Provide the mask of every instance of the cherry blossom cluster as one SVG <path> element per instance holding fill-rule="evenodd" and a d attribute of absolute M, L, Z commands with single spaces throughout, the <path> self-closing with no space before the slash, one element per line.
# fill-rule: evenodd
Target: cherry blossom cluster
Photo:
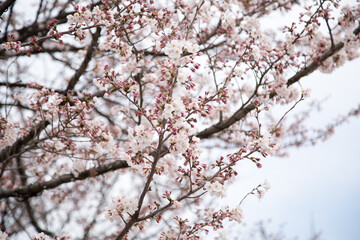
<path fill-rule="evenodd" d="M 42 232 L 38 234 L 31 239 L 34 240 L 68 240 L 72 239 L 67 235 L 65 235 L 59 236 L 51 237 Z"/>
<path fill-rule="evenodd" d="M 20 51 L 21 46 L 20 42 L 7 42 L 2 44 L 1 43 L 1 48 L 7 51 L 11 50 L 15 50 L 16 53 L 19 53 Z"/>
<path fill-rule="evenodd" d="M 8 233 L 0 231 L 0 239 L 3 240 L 7 240 L 8 238 Z"/>
<path fill-rule="evenodd" d="M 259 150 L 265 153 L 272 155 L 276 152 L 281 145 L 281 143 L 275 142 L 277 141 L 273 139 L 270 132 L 266 131 L 265 130 L 262 134 L 262 135 L 256 142 L 259 147 Z"/>
<path fill-rule="evenodd" d="M 134 153 L 141 152 L 146 148 L 150 147 L 153 142 L 154 138 L 155 137 L 151 128 L 146 128 L 142 125 L 140 125 L 135 127 L 135 129 L 128 127 L 129 139 L 131 141 L 130 146 L 131 144 L 130 148 Z"/>
<path fill-rule="evenodd" d="M 4 148 L 13 144 L 17 139 L 19 131 L 19 127 L 16 123 L 12 123 L 10 122 L 5 118 L 0 115 L 0 149 L 4 149 Z"/>
<path fill-rule="evenodd" d="M 259 199 L 263 198 L 264 195 L 270 188 L 271 187 L 269 182 L 267 181 L 266 181 L 263 183 L 258 185 L 251 193 L 252 194 L 253 194 L 259 198 Z"/>
<path fill-rule="evenodd" d="M 81 6 L 75 5 L 74 9 L 76 12 L 72 15 L 67 15 L 68 23 L 70 26 L 70 30 L 75 30 L 74 35 L 75 39 L 79 40 L 83 44 L 86 37 L 85 28 L 90 25 L 103 25 L 108 26 L 114 22 L 113 15 L 112 11 L 102 11 L 99 6 L 95 6 L 91 11 L 91 6 Z"/>
<path fill-rule="evenodd" d="M 107 217 L 112 221 L 120 220 L 123 218 L 127 218 L 127 217 L 132 215 L 138 208 L 137 201 L 137 199 L 131 198 L 124 196 L 120 197 L 118 197 L 113 199 L 111 204 L 107 207 L 106 211 L 107 213 Z"/>
<path fill-rule="evenodd" d="M 220 196 L 222 198 L 226 196 L 227 184 L 227 182 L 225 182 L 222 184 L 217 181 L 213 183 L 207 182 L 206 181 L 205 188 L 211 195 L 216 196 Z"/>
<path fill-rule="evenodd" d="M 240 206 L 237 206 L 231 210 L 229 206 L 224 206 L 218 211 L 213 212 L 209 211 L 210 210 L 205 211 L 205 220 L 212 223 L 218 221 L 218 219 L 222 219 L 227 218 L 231 221 L 237 221 L 235 222 L 241 223 L 243 219 L 243 215 L 242 210 Z M 215 225 L 212 227 L 216 228 L 221 227 L 220 225 Z"/>
<path fill-rule="evenodd" d="M 173 218 L 177 221 L 177 229 L 170 229 L 169 231 L 161 233 L 161 237 L 158 239 L 178 239 L 178 237 L 182 237 L 186 239 L 201 239 L 201 232 L 207 234 L 209 231 L 211 229 L 215 231 L 224 227 L 223 223 L 225 219 L 231 221 L 235 221 L 241 223 L 243 219 L 243 214 L 242 209 L 238 206 L 232 209 L 228 206 L 223 206 L 220 210 L 214 211 L 208 209 L 204 211 L 204 215 L 203 222 L 194 223 L 193 225 L 189 223 L 189 219 L 183 219 L 177 216 Z"/>
<path fill-rule="evenodd" d="M 13 145 L 17 140 L 27 136 L 28 145 L 21 148 L 20 159 L 5 165 L 1 181 L 2 188 L 11 191 L 32 184 L 43 188 L 29 197 L 49 197 L 49 201 L 31 200 L 29 204 L 44 206 L 41 214 L 48 217 L 47 211 L 58 217 L 57 221 L 69 224 L 84 223 L 87 233 L 114 239 L 130 239 L 134 236 L 155 232 L 160 239 L 199 239 L 209 232 L 223 228 L 226 221 L 243 222 L 241 206 L 220 208 L 209 205 L 205 210 L 201 207 L 208 197 L 215 199 L 215 205 L 228 194 L 227 189 L 236 179 L 240 161 L 251 161 L 258 169 L 262 167 L 261 161 L 268 156 L 281 156 L 291 143 L 285 141 L 288 135 L 297 144 L 297 137 L 303 134 L 297 125 L 301 120 L 290 125 L 286 118 L 294 107 L 309 96 L 310 91 L 295 83 L 317 69 L 329 73 L 349 60 L 359 57 L 360 39 L 358 32 L 359 7 L 340 6 L 338 1 L 321 1 L 317 4 L 305 2 L 297 22 L 285 24 L 279 34 L 273 35 L 275 30 L 261 24 L 260 18 L 274 12 L 292 10 L 292 0 L 271 1 L 265 0 L 241 1 L 173 1 L 165 3 L 148 0 L 112 1 L 104 0 L 96 4 L 79 1 L 62 21 L 53 20 L 47 21 L 47 35 L 19 43 L 14 36 L 1 45 L 3 52 L 21 55 L 23 47 L 33 53 L 48 50 L 52 59 L 71 73 L 72 77 L 54 69 L 62 81 L 52 86 L 47 82 L 35 79 L 24 84 L 14 84 L 15 88 L 24 87 L 24 94 L 8 94 L 23 112 L 0 116 L 0 150 Z M 96 227 L 98 219 L 92 221 L 75 216 L 68 209 L 69 221 L 58 212 L 72 207 L 77 211 L 101 212 L 108 219 L 102 224 L 116 227 L 116 231 Z M 271 186 L 266 181 L 249 192 L 261 199 Z M 281 116 L 273 115 L 272 108 L 279 105 L 284 112 Z M 122 186 L 128 176 L 131 180 L 131 190 Z M 42 232 L 33 239 L 51 239 Z M 172 227 L 165 231 L 160 224 L 165 221 Z M 121 191 L 121 196 L 108 200 L 109 196 L 116 196 Z M 195 222 L 186 214 L 198 217 Z M 6 233 L 0 233 L 0 238 L 7 238 Z M 10 67 L 9 76 L 16 75 Z M 334 127 L 329 127 L 328 136 Z M 64 236 L 54 239 L 68 239 Z"/>
<path fill-rule="evenodd" d="M 164 53 L 171 59 L 175 61 L 179 60 L 181 56 L 184 52 L 192 53 L 196 53 L 199 51 L 199 47 L 197 43 L 189 42 L 191 41 L 177 40 L 171 40 L 171 41 L 167 43 L 164 49 Z"/>

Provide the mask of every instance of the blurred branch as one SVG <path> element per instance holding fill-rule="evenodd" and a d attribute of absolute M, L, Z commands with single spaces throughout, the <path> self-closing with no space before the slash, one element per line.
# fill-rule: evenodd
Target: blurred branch
<path fill-rule="evenodd" d="M 13 4 L 15 4 L 13 3 L 17 0 L 5 0 L 5 1 L 0 3 L 0 15 L 1 17 L 3 13 Z"/>
<path fill-rule="evenodd" d="M 58 20 L 58 24 L 65 23 L 67 20 L 67 16 L 71 14 L 74 14 L 74 11 L 69 12 L 65 12 L 61 11 L 58 15 L 40 22 L 35 22 L 29 26 L 24 27 L 16 30 L 13 30 L 11 33 L 17 36 L 20 36 L 14 41 L 18 41 L 22 42 L 24 41 L 28 38 L 32 36 L 45 36 L 49 30 L 48 31 L 47 24 L 53 19 L 54 19 Z M 6 42 L 8 37 L 7 35 L 3 35 L 1 39 L 0 38 L 0 43 Z"/>
<path fill-rule="evenodd" d="M 52 48 L 47 47 L 43 47 L 42 43 L 38 45 L 41 46 L 41 50 L 38 50 L 38 49 L 34 47 L 32 50 L 31 55 L 41 54 L 46 53 L 50 54 L 54 53 L 67 52 L 76 52 L 85 48 L 81 47 L 77 47 L 69 45 L 63 46 L 52 47 Z M 26 52 L 21 52 L 13 54 L 9 54 L 8 52 L 3 52 L 3 54 L 0 54 L 0 59 L 7 59 L 12 57 L 25 56 L 29 54 Z"/>
<path fill-rule="evenodd" d="M 26 199 L 25 202 L 26 210 L 28 214 L 30 219 L 30 223 L 31 223 L 38 233 L 44 232 L 45 234 L 50 236 L 53 237 L 54 235 L 55 234 L 47 230 L 40 227 L 35 217 L 34 209 L 33 208 L 30 203 L 29 199 Z"/>
<path fill-rule="evenodd" d="M 7 20 L 4 32 L 4 36 L 7 36 L 8 29 L 10 24 L 13 12 L 13 9 L 15 4 L 12 4 L 9 11 L 9 15 Z"/>
<path fill-rule="evenodd" d="M 87 52 L 83 61 L 79 68 L 71 79 L 66 89 L 66 92 L 73 89 L 79 80 L 80 78 L 85 72 L 88 65 L 91 60 L 94 49 L 100 36 L 101 28 L 97 26 L 95 34 L 93 34 L 93 38 L 91 43 L 89 47 L 88 48 Z"/>
<path fill-rule="evenodd" d="M 26 39 L 32 36 L 38 36 L 36 37 L 46 36 L 49 30 L 48 30 L 47 26 L 50 21 L 54 19 L 56 19 L 58 24 L 66 23 L 67 21 L 67 16 L 75 13 L 75 11 L 72 11 L 66 12 L 62 9 L 56 16 L 50 17 L 40 22 L 38 21 L 34 21 L 30 26 L 26 26 L 16 30 L 13 30 L 11 33 L 17 36 L 20 36 L 14 41 L 18 41 L 22 42 L 27 40 Z M 1 43 L 5 42 L 9 39 L 7 39 L 7 34 L 6 34 L 1 37 L 0 42 Z M 94 7 L 101 4 L 101 1 L 98 2 L 91 5 Z"/>
<path fill-rule="evenodd" d="M 14 144 L 5 148 L 1 150 L 0 155 L 0 163 L 2 163 L 10 159 L 19 153 L 20 153 L 24 146 L 25 146 L 36 137 L 40 134 L 40 133 L 49 123 L 50 122 L 46 121 L 39 124 L 31 130 L 30 131 L 27 135 L 22 138 L 17 140 Z"/>
<path fill-rule="evenodd" d="M 30 222 L 33 226 L 39 233 L 43 232 L 48 235 L 53 237 L 54 235 L 53 233 L 44 229 L 40 227 L 36 219 L 33 207 L 31 205 L 29 199 L 25 199 L 25 202 L 26 210 L 30 219 Z M 18 166 L 18 172 L 20 176 L 20 179 L 22 186 L 26 186 L 27 182 L 27 176 L 20 157 L 16 157 L 16 162 Z"/>
<path fill-rule="evenodd" d="M 35 111 L 35 110 L 30 108 L 27 106 L 22 105 L 20 102 L 17 101 L 13 103 L 1 103 L 0 101 L 0 108 L 4 106 L 17 107 L 22 109 L 26 109 L 31 111 Z"/>
<path fill-rule="evenodd" d="M 125 160 L 118 160 L 113 162 L 96 167 L 83 171 L 76 175 L 72 173 L 62 175 L 58 177 L 48 181 L 39 181 L 29 185 L 10 190 L 11 189 L 0 189 L 0 199 L 5 198 L 11 197 L 28 198 L 36 196 L 42 192 L 47 189 L 52 189 L 57 187 L 63 184 L 80 180 L 83 180 L 91 177 L 95 177 L 113 171 L 123 168 L 128 168 L 129 166 Z"/>

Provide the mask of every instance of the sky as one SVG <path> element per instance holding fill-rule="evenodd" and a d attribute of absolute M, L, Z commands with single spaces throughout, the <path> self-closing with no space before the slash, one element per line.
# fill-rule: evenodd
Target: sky
<path fill-rule="evenodd" d="M 360 240 L 360 142 L 359 138 L 360 130 L 360 118 L 352 118 L 335 130 L 335 134 L 326 141 L 310 147 L 304 147 L 291 149 L 289 157 L 283 158 L 268 158 L 262 160 L 263 168 L 258 169 L 251 164 L 245 164 L 239 174 L 242 179 L 229 189 L 227 201 L 236 204 L 244 195 L 266 179 L 271 183 L 271 190 L 259 201 L 254 195 L 245 200 L 242 206 L 244 213 L 244 222 L 248 225 L 258 221 L 272 219 L 268 229 L 276 232 L 281 226 L 289 240 L 297 236 L 299 240 L 310 239 L 311 234 L 321 232 L 321 239 L 332 240 Z M 311 126 L 318 126 L 325 125 L 333 120 L 340 114 L 345 114 L 352 108 L 360 104 L 360 79 L 357 69 L 360 65 L 360 59 L 345 63 L 346 64 L 331 74 L 323 74 L 317 71 L 302 80 L 302 86 L 311 88 L 311 99 L 327 99 L 323 105 L 321 112 L 313 114 L 308 121 Z M 306 105 L 306 101 L 301 103 Z"/>

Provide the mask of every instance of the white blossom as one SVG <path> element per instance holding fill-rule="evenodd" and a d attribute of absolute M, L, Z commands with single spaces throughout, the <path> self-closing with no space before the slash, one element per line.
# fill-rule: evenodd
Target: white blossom
<path fill-rule="evenodd" d="M 113 198 L 111 203 L 110 203 L 106 209 L 107 214 L 106 216 L 111 220 L 109 221 L 120 220 L 123 215 L 123 213 L 132 214 L 137 210 L 138 206 L 138 202 L 136 198 L 133 198 L 125 196 L 121 196 L 119 197 Z"/>
<path fill-rule="evenodd" d="M 67 17 L 69 25 L 70 24 L 74 24 L 74 25 L 82 22 L 83 20 L 83 19 L 79 13 L 77 12 L 73 15 L 68 15 Z"/>
<path fill-rule="evenodd" d="M 243 218 L 243 212 L 240 206 L 238 204 L 238 206 L 230 211 L 230 220 L 234 220 L 238 222 L 239 223 L 241 223 Z"/>
<path fill-rule="evenodd" d="M 52 240 L 51 237 L 50 237 L 42 232 L 36 235 L 36 236 L 31 239 L 35 240 Z"/>
<path fill-rule="evenodd" d="M 173 203 L 173 207 L 177 208 L 181 208 L 183 206 L 181 202 L 177 201 L 174 201 Z"/>
<path fill-rule="evenodd" d="M 188 149 L 190 145 L 188 136 L 184 134 L 178 134 L 174 135 L 171 135 L 169 139 L 170 147 L 170 152 L 174 154 L 180 154 L 184 153 Z"/>
<path fill-rule="evenodd" d="M 164 50 L 165 50 L 165 54 L 170 58 L 174 60 L 178 60 L 181 56 L 183 52 L 183 50 L 185 50 L 191 53 L 195 53 L 199 51 L 199 45 L 190 41 L 180 40 L 172 40 L 168 43 L 167 43 Z"/>
<path fill-rule="evenodd" d="M 18 129 L 14 123 L 7 122 L 7 123 L 3 125 L 1 130 L 3 131 L 3 134 L 0 139 L 0 149 L 4 149 L 6 147 L 11 145 L 17 140 L 18 134 Z"/>
<path fill-rule="evenodd" d="M 131 142 L 131 149 L 135 152 L 141 151 L 150 146 L 153 141 L 153 137 L 154 137 L 153 131 L 149 128 L 145 128 L 145 126 L 143 125 L 139 125 L 134 128 L 130 127 L 128 128 L 129 138 Z"/>
<path fill-rule="evenodd" d="M 167 119 L 170 118 L 172 118 L 174 116 L 182 116 L 183 112 L 184 113 L 184 115 L 186 110 L 184 105 L 183 102 L 180 97 L 174 96 L 171 101 L 170 103 L 165 104 L 165 108 L 162 116 Z"/>
<path fill-rule="evenodd" d="M 205 186 L 204 186 L 206 190 L 210 193 L 210 195 L 214 196 L 218 196 L 222 198 L 226 196 L 227 184 L 226 180 L 223 184 L 222 184 L 217 181 L 213 183 L 207 182 L 206 182 Z"/>
<path fill-rule="evenodd" d="M 7 240 L 8 238 L 8 234 L 5 232 L 0 231 L 0 240 Z"/>
<path fill-rule="evenodd" d="M 259 138 L 257 142 L 260 148 L 260 150 L 265 152 L 269 150 L 271 148 L 270 144 L 272 143 L 272 139 L 271 135 L 268 131 L 264 131 L 262 135 L 263 136 Z"/>

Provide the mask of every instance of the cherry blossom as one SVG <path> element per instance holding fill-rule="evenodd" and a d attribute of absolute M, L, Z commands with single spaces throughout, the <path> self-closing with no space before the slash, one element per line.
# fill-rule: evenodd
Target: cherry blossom
<path fill-rule="evenodd" d="M 8 238 L 8 234 L 5 232 L 0 231 L 0 240 L 7 240 Z"/>
<path fill-rule="evenodd" d="M 107 217 L 112 221 L 119 220 L 123 217 L 128 217 L 125 215 L 129 214 L 132 215 L 137 209 L 137 200 L 132 198 L 129 198 L 125 196 L 121 196 L 123 197 L 118 197 L 113 199 L 111 204 L 108 206 L 106 211 L 107 213 Z"/>
<path fill-rule="evenodd" d="M 304 123 L 310 112 L 299 113 L 294 110 L 300 104 L 313 105 L 309 102 L 311 89 L 303 88 L 301 84 L 307 76 L 318 70 L 324 73 L 331 73 L 359 56 L 360 41 L 358 20 L 360 15 L 359 4 L 348 5 L 343 1 L 268 1 L 264 0 L 244 1 L 156 1 L 150 0 L 132 1 L 92 1 L 84 0 L 73 2 L 62 0 L 44 3 L 39 0 L 39 6 L 23 16 L 17 6 L 1 14 L 0 71 L 3 76 L 0 86 L 0 186 L 0 209 L 3 214 L 0 239 L 23 239 L 30 236 L 34 239 L 156 239 L 206 239 L 220 229 L 246 221 L 242 203 L 250 195 L 261 199 L 271 186 L 267 181 L 256 186 L 244 197 L 232 192 L 230 186 L 241 179 L 238 173 L 245 161 L 260 169 L 267 156 L 278 157 L 286 156 L 290 147 L 297 147 L 327 139 L 339 125 L 360 114 L 359 106 L 355 107 L 324 128 L 315 130 Z M 280 14 L 284 15 L 279 28 L 268 25 L 266 20 Z M 228 198 L 235 198 L 236 205 L 224 205 Z M 34 16 L 31 22 L 25 20 Z"/>

